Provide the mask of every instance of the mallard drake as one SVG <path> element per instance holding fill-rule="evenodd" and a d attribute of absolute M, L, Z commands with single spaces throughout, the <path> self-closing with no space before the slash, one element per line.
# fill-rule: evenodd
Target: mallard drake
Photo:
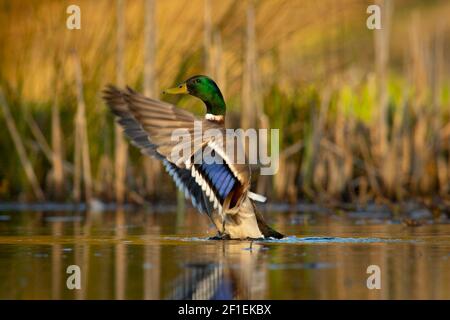
<path fill-rule="evenodd" d="M 228 134 L 225 128 L 226 105 L 220 89 L 214 81 L 206 76 L 198 75 L 188 79 L 177 87 L 165 90 L 165 94 L 188 94 L 202 100 L 206 107 L 205 119 L 200 119 L 189 112 L 168 103 L 143 96 L 128 87 L 123 90 L 110 85 L 104 91 L 104 99 L 131 142 L 145 154 L 160 160 L 178 187 L 192 203 L 197 210 L 208 215 L 218 231 L 217 239 L 255 239 L 271 237 L 282 239 L 283 235 L 268 226 L 263 217 L 256 209 L 254 200 L 260 201 L 265 198 L 250 191 L 250 181 L 251 173 L 249 164 L 233 163 L 213 137 L 194 134 L 196 124 L 201 123 L 204 131 L 211 129 L 219 132 L 224 138 Z M 189 143 L 189 153 L 174 160 L 172 152 L 179 142 L 173 140 L 173 132 L 178 129 L 186 133 Z M 198 155 L 207 150 L 222 160 L 211 163 L 194 161 Z"/>

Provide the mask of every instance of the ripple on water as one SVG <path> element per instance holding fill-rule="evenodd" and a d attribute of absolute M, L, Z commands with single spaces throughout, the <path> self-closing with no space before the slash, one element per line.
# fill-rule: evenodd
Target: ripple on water
<path fill-rule="evenodd" d="M 45 221 L 54 223 L 57 222 L 79 222 L 83 220 L 83 217 L 81 216 L 49 216 L 44 218 Z"/>
<path fill-rule="evenodd" d="M 280 243 L 312 243 L 310 244 L 319 243 L 379 243 L 393 243 L 412 242 L 416 242 L 417 240 L 388 239 L 386 238 L 365 238 L 343 237 L 303 237 L 289 236 L 282 239 L 274 239 L 274 238 L 262 240 L 260 242 Z"/>
<path fill-rule="evenodd" d="M 304 263 L 272 263 L 267 266 L 271 270 L 287 270 L 292 269 L 290 270 L 307 269 L 329 269 L 334 268 L 337 266 L 334 264 L 323 262 L 306 262 Z"/>
<path fill-rule="evenodd" d="M 342 237 L 305 237 L 289 236 L 282 239 L 278 239 L 272 238 L 261 240 L 257 240 L 258 243 L 287 243 L 291 244 L 296 243 L 316 244 L 333 243 L 404 243 L 419 242 L 419 240 L 392 239 L 386 238 L 376 238 L 372 237 L 368 238 Z M 211 240 L 210 238 L 192 237 L 179 237 L 181 238 L 173 237 L 165 237 L 166 240 L 172 240 L 193 242 L 200 241 L 219 241 L 217 240 Z"/>

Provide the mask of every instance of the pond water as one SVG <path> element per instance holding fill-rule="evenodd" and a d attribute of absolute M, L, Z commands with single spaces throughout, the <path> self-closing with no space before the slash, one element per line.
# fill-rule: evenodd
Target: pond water
<path fill-rule="evenodd" d="M 224 298 L 247 299 L 450 299 L 450 224 L 447 217 L 436 223 L 429 221 L 418 227 L 408 227 L 387 215 L 374 215 L 341 212 L 336 214 L 271 212 L 265 214 L 271 224 L 290 237 L 279 241 L 214 241 L 207 238 L 215 234 L 206 217 L 188 209 L 185 213 L 167 212 L 163 213 L 121 211 L 115 212 L 0 212 L 0 299 L 217 299 Z M 79 265 L 81 273 L 81 290 L 68 290 L 66 282 L 69 275 L 66 271 L 69 265 Z M 367 289 L 367 268 L 373 264 L 380 268 L 380 289 Z"/>

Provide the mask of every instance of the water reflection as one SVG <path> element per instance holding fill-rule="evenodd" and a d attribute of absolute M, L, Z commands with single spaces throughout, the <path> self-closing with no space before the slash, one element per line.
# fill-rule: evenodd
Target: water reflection
<path fill-rule="evenodd" d="M 196 261 L 188 262 L 183 265 L 184 269 L 181 275 L 176 279 L 172 285 L 173 289 L 168 299 L 187 300 L 251 299 L 263 299 L 267 286 L 266 282 L 267 274 L 266 260 L 263 253 L 264 245 L 247 242 L 238 242 L 232 243 L 220 241 L 214 248 L 215 252 L 211 253 L 211 261 Z"/>
<path fill-rule="evenodd" d="M 144 272 L 143 280 L 144 284 L 144 293 L 143 298 L 147 300 L 150 299 L 160 299 L 160 295 L 161 257 L 161 251 L 160 246 L 145 246 L 144 249 L 144 266 L 143 264 Z M 160 229 L 155 219 L 155 215 L 147 215 L 145 218 L 145 234 L 152 234 L 156 237 L 159 237 Z"/>
<path fill-rule="evenodd" d="M 222 299 L 400 299 L 450 299 L 450 227 L 448 223 L 426 225 L 414 228 L 408 228 L 393 221 L 372 221 L 360 224 L 361 218 L 310 214 L 308 219 L 298 214 L 271 214 L 272 222 L 285 233 L 298 235 L 287 240 L 271 242 L 207 241 L 206 236 L 215 234 L 206 221 L 195 212 L 188 211 L 182 220 L 175 213 L 121 212 L 90 213 L 26 212 L 2 213 L 0 224 L 0 299 Z M 380 266 L 382 273 L 382 290 L 367 290 L 367 267 L 372 264 Z M 68 265 L 79 265 L 82 273 L 80 290 L 69 290 L 66 285 Z"/>
<path fill-rule="evenodd" d="M 122 240 L 126 238 L 125 215 L 123 210 L 118 210 L 116 216 L 116 223 L 115 234 L 118 241 L 115 247 L 115 299 L 119 300 L 123 300 L 125 298 L 126 282 L 127 264 L 126 253 L 127 249 L 126 245 Z"/>

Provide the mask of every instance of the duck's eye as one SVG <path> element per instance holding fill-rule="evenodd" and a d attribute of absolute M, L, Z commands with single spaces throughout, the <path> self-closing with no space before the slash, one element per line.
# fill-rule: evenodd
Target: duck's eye
<path fill-rule="evenodd" d="M 200 83 L 200 80 L 198 79 L 197 78 L 196 83 Z"/>
<path fill-rule="evenodd" d="M 179 85 L 179 88 L 182 88 L 182 85 Z"/>

